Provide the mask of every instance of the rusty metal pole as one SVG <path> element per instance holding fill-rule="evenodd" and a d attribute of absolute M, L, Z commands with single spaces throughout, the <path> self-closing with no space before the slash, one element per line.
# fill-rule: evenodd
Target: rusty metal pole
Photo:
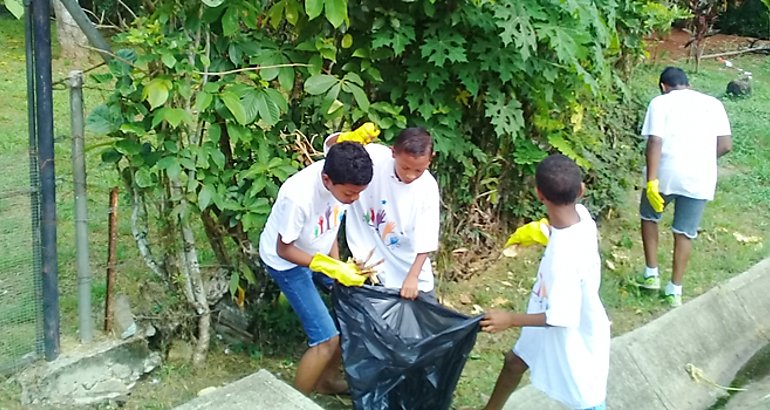
<path fill-rule="evenodd" d="M 110 193 L 110 206 L 108 228 L 108 250 L 107 273 L 106 288 L 105 307 L 104 330 L 106 333 L 110 332 L 112 325 L 112 297 L 115 280 L 116 258 L 117 228 L 118 204 L 118 187 L 113 187 Z"/>

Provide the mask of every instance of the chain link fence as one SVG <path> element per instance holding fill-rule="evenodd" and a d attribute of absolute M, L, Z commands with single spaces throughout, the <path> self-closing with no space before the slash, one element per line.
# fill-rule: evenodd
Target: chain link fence
<path fill-rule="evenodd" d="M 39 216 L 37 183 L 39 179 L 35 148 L 10 150 L 0 153 L 0 335 L 0 372 L 5 373 L 13 370 L 26 363 L 39 357 L 43 350 L 42 305 L 42 288 L 40 270 L 41 262 L 39 236 L 40 214 Z"/>

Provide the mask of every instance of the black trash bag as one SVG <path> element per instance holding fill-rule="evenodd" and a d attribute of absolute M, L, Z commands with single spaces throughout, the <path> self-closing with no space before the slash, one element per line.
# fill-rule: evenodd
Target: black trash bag
<path fill-rule="evenodd" d="M 333 291 L 333 304 L 341 335 L 342 355 L 347 379 L 355 408 L 361 410 L 407 409 L 412 410 L 424 409 L 437 410 L 449 408 L 454 390 L 470 351 L 475 343 L 482 316 L 470 318 L 441 306 L 432 299 L 422 294 L 414 301 L 401 298 L 398 290 L 379 287 L 347 287 L 335 285 Z"/>

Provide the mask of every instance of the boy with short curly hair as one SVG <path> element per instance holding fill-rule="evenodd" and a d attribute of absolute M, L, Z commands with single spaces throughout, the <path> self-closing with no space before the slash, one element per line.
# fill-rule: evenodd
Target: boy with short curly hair
<path fill-rule="evenodd" d="M 610 324 L 599 296 L 601 266 L 596 225 L 584 206 L 576 203 L 584 191 L 580 170 L 574 161 L 562 155 L 550 155 L 539 164 L 536 171 L 536 194 L 547 208 L 550 230 L 526 313 L 499 311 L 488 311 L 481 322 L 482 330 L 493 333 L 513 327 L 522 327 L 520 337 L 513 349 L 506 354 L 504 365 L 485 409 L 501 409 L 518 384 L 524 372 L 529 369 L 532 384 L 552 398 L 574 409 L 604 409 L 609 362 L 610 340 Z"/>

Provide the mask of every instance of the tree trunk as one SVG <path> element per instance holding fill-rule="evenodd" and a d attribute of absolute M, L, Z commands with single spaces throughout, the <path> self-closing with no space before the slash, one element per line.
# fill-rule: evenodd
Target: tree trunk
<path fill-rule="evenodd" d="M 60 0 L 52 0 L 52 4 L 55 12 L 57 24 L 57 36 L 61 49 L 61 57 L 77 62 L 87 61 L 89 53 L 88 49 L 83 47 L 88 45 L 88 41 L 85 35 Z"/>

